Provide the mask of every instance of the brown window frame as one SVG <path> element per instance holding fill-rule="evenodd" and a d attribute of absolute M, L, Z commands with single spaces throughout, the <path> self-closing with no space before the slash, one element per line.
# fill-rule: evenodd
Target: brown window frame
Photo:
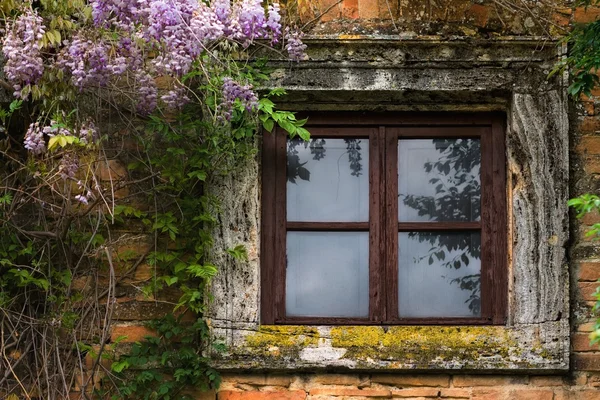
<path fill-rule="evenodd" d="M 286 220 L 286 194 L 287 136 L 280 130 L 263 135 L 262 158 L 261 291 L 261 324 L 332 325 L 501 325 L 506 321 L 508 282 L 507 208 L 506 197 L 505 115 L 501 113 L 383 113 L 310 113 L 307 125 L 312 138 L 369 138 L 369 222 L 295 222 Z M 398 231 L 462 231 L 477 230 L 481 232 L 481 316 L 460 318 L 398 318 L 398 307 Z M 308 317 L 285 317 L 286 241 L 287 231 L 369 231 L 369 316 L 365 318 Z M 476 222 L 398 222 L 398 165 L 397 154 L 398 138 L 428 139 L 437 137 L 460 138 L 479 138 L 481 142 L 481 219 Z"/>

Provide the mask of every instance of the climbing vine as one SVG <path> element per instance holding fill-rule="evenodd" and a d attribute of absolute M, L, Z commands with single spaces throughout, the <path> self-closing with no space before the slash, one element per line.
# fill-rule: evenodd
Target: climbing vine
<path fill-rule="evenodd" d="M 269 133 L 277 124 L 292 136 L 309 137 L 302 120 L 297 120 L 293 113 L 277 110 L 273 101 L 283 90 L 262 93 L 254 89 L 269 79 L 266 64 L 252 55 L 257 47 L 296 62 L 305 56 L 301 36 L 278 3 L 255 0 L 102 0 L 28 1 L 0 0 L 3 25 L 2 45 L 5 79 L 0 84 L 13 95 L 2 104 L 0 118 L 0 398 L 67 398 L 74 390 L 81 398 L 184 399 L 192 388 L 207 390 L 219 386 L 219 374 L 211 368 L 206 353 L 223 349 L 211 338 L 203 316 L 208 302 L 206 287 L 220 268 L 210 262 L 210 253 L 223 252 L 237 259 L 246 258 L 245 248 L 215 249 L 212 238 L 220 206 L 206 184 L 237 169 L 243 160 L 256 155 L 259 126 Z M 128 320 L 127 306 L 140 303 L 162 310 L 162 316 L 149 324 L 149 336 L 135 343 L 112 333 L 113 320 Z"/>

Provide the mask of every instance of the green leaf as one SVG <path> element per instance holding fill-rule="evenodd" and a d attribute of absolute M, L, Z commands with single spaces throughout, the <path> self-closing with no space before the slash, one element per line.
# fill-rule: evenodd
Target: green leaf
<path fill-rule="evenodd" d="M 300 127 L 298 127 L 296 131 L 296 132 L 300 137 L 302 139 L 305 141 L 309 141 L 310 139 L 310 132 L 304 128 Z"/>
<path fill-rule="evenodd" d="M 262 126 L 263 124 L 263 127 L 266 131 L 271 132 L 273 131 L 275 121 L 274 120 L 269 118 L 269 119 L 264 120 Z"/>
<path fill-rule="evenodd" d="M 127 360 L 123 360 L 121 361 L 117 361 L 112 363 L 111 366 L 111 370 L 114 372 L 119 373 L 126 369 L 130 366 L 129 362 Z"/>

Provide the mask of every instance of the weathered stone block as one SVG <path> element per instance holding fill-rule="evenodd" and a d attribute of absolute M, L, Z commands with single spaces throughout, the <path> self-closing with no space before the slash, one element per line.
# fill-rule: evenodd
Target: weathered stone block
<path fill-rule="evenodd" d="M 450 379 L 449 375 L 410 375 L 388 374 L 374 374 L 371 378 L 371 382 L 400 387 L 422 386 L 441 387 L 448 387 Z"/>

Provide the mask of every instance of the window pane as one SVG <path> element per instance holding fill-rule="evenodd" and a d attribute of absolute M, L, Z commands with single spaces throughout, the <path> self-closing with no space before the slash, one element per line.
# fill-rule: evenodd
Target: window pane
<path fill-rule="evenodd" d="M 398 179 L 399 194 L 398 198 L 399 210 L 399 220 L 403 222 L 438 221 L 476 221 L 480 219 L 480 201 L 481 197 L 480 180 L 480 168 L 481 160 L 479 139 L 407 139 L 399 140 L 398 153 L 399 172 Z"/>
<path fill-rule="evenodd" d="M 308 142 L 298 139 L 288 140 L 287 149 L 287 221 L 310 221 L 349 222 L 368 221 L 369 187 L 369 148 L 367 139 L 313 139 Z"/>
<path fill-rule="evenodd" d="M 369 232 L 288 232 L 287 237 L 286 308 L 286 316 L 345 317 L 368 317 L 369 283 L 368 248 Z"/>
<path fill-rule="evenodd" d="M 481 247 L 480 233 L 450 232 L 446 233 L 432 232 L 400 232 L 399 237 L 399 313 L 401 317 L 480 317 L 480 276 L 481 270 L 480 251 Z"/>

